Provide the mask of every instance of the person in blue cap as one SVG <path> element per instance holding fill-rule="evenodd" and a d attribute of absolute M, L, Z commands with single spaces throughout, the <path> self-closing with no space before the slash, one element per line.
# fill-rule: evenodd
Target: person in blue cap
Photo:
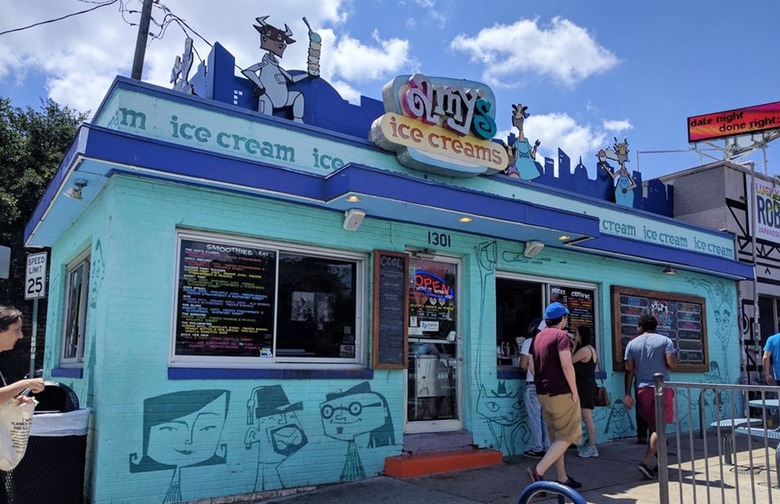
<path fill-rule="evenodd" d="M 537 391 L 537 396 L 542 407 L 544 417 L 552 443 L 545 454 L 536 466 L 528 469 L 532 482 L 543 481 L 545 472 L 554 465 L 558 482 L 573 488 L 579 488 L 583 485 L 567 474 L 565 466 L 565 454 L 568 447 L 573 444 L 579 444 L 582 437 L 581 414 L 575 374 L 572 359 L 572 347 L 569 335 L 562 329 L 567 325 L 569 311 L 561 302 L 553 302 L 545 308 L 545 320 L 546 328 L 536 335 L 530 349 L 532 370 Z"/>

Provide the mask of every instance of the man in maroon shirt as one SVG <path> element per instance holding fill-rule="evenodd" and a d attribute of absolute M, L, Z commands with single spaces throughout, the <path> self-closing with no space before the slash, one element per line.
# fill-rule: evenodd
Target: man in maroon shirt
<path fill-rule="evenodd" d="M 544 473 L 554 465 L 558 482 L 573 488 L 579 488 L 583 485 L 566 474 L 565 465 L 565 453 L 570 444 L 579 444 L 582 436 L 581 415 L 572 357 L 572 348 L 569 336 L 563 329 L 567 324 L 569 311 L 562 303 L 553 302 L 545 310 L 545 322 L 547 327 L 537 334 L 530 349 L 535 386 L 552 443 L 545 455 L 536 466 L 527 469 L 533 482 L 543 480 Z"/>

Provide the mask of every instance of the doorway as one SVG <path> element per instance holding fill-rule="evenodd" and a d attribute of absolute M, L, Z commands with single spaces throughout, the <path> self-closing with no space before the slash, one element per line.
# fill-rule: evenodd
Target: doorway
<path fill-rule="evenodd" d="M 455 430 L 462 429 L 461 380 L 461 368 L 462 360 L 460 352 L 458 278 L 459 262 L 439 257 L 421 258 L 413 255 L 409 264 L 409 310 L 406 431 L 411 433 Z"/>

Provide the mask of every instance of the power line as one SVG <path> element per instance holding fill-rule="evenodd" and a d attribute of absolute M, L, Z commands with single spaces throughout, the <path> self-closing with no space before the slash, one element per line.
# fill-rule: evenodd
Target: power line
<path fill-rule="evenodd" d="M 35 27 L 63 20 L 72 17 L 90 12 L 100 8 L 114 4 L 120 0 L 110 0 L 98 4 L 91 8 L 81 11 L 73 13 L 57 18 L 32 24 L 27 26 L 8 30 L 0 32 L 0 36 L 29 29 Z M 84 2 L 87 3 L 95 3 L 93 2 Z"/>

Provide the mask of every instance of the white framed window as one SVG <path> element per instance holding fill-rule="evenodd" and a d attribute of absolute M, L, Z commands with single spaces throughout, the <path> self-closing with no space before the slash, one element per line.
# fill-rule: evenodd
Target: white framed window
<path fill-rule="evenodd" d="M 350 365 L 356 366 L 362 364 L 364 343 L 363 312 L 367 255 L 343 251 L 202 233 L 179 231 L 177 237 L 175 296 L 170 362 L 175 366 L 216 367 L 322 367 Z"/>
<path fill-rule="evenodd" d="M 84 348 L 86 328 L 90 271 L 90 254 L 81 256 L 68 265 L 65 292 L 64 317 L 61 360 L 62 365 L 82 365 L 84 360 Z"/>

